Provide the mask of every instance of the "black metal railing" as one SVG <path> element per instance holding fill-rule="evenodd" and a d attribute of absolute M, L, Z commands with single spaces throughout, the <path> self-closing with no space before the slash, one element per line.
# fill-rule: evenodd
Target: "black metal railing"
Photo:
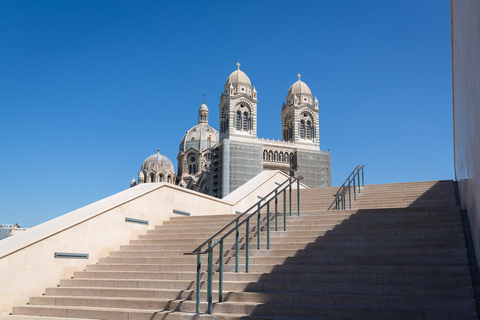
<path fill-rule="evenodd" d="M 348 194 L 348 203 L 349 209 L 351 209 L 352 201 L 352 186 L 353 188 L 353 200 L 356 201 L 357 186 L 358 188 L 358 193 L 361 193 L 361 186 L 364 187 L 364 165 L 357 165 L 357 166 L 348 177 L 342 185 L 334 195 L 335 199 L 328 209 L 337 210 L 345 210 L 347 206 L 347 192 Z M 360 173 L 361 175 L 361 184 L 360 181 Z"/>
<path fill-rule="evenodd" d="M 224 240 L 233 233 L 235 233 L 235 272 L 238 272 L 239 266 L 239 228 L 245 224 L 245 272 L 248 273 L 249 269 L 250 219 L 257 215 L 257 249 L 260 249 L 261 237 L 261 210 L 266 208 L 266 236 L 267 250 L 270 250 L 270 203 L 274 199 L 274 211 L 275 231 L 278 231 L 278 196 L 283 193 L 283 230 L 286 231 L 287 204 L 286 203 L 286 191 L 288 188 L 289 196 L 289 205 L 288 209 L 290 217 L 292 214 L 292 186 L 296 181 L 297 185 L 297 214 L 300 215 L 300 180 L 304 178 L 300 176 L 296 178 L 292 177 L 286 180 L 252 206 L 191 252 L 183 253 L 186 255 L 197 255 L 196 295 L 196 312 L 199 313 L 200 309 L 201 266 L 201 255 L 208 254 L 207 281 L 207 312 L 212 313 L 212 295 L 213 261 L 213 250 L 218 244 L 219 248 L 218 272 L 219 276 L 219 302 L 223 301 L 223 248 Z"/>

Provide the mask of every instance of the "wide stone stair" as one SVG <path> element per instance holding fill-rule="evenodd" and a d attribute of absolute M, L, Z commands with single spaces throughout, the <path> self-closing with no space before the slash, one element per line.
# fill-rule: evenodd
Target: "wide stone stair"
<path fill-rule="evenodd" d="M 266 251 L 266 213 L 262 212 L 261 250 L 256 249 L 257 238 L 256 219 L 252 220 L 250 234 L 250 271 L 245 274 L 245 229 L 241 228 L 240 272 L 234 273 L 234 237 L 227 239 L 224 248 L 224 302 L 218 302 L 218 274 L 214 275 L 213 314 L 195 314 L 195 295 L 196 257 L 182 254 L 192 250 L 233 219 L 234 215 L 176 217 L 126 245 L 82 271 L 76 272 L 72 279 L 63 279 L 56 288 L 47 288 L 43 296 L 31 298 L 29 305 L 15 307 L 12 315 L 0 319 L 37 319 L 41 320 L 80 319 L 142 320 L 167 319 L 432 319 L 478 319 L 475 304 L 460 210 L 457 206 L 452 181 L 412 183 L 364 186 L 351 210 L 327 212 L 337 188 L 301 189 L 301 215 L 297 216 L 295 194 L 297 190 L 292 190 L 292 216 L 289 215 L 287 201 L 287 231 L 283 231 L 283 198 L 279 199 L 278 232 L 274 231 L 274 215 L 271 222 L 271 249 Z M 206 275 L 202 274 L 201 313 L 206 311 Z M 214 251 L 214 262 L 218 262 L 218 250 Z M 206 256 L 202 256 L 203 265 L 206 270 Z"/>

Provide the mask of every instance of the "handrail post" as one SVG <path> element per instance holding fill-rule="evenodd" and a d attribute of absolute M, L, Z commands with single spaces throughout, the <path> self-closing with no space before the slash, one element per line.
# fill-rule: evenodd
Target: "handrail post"
<path fill-rule="evenodd" d="M 297 208 L 298 216 L 300 216 L 300 179 L 298 179 L 297 182 Z"/>
<path fill-rule="evenodd" d="M 353 185 L 354 197 L 355 202 L 356 200 L 356 188 L 355 179 L 353 179 Z"/>
<path fill-rule="evenodd" d="M 348 187 L 349 193 L 349 209 L 351 209 L 351 187 L 350 183 Z"/>
<path fill-rule="evenodd" d="M 289 216 L 293 215 L 292 214 L 292 191 L 291 182 L 289 185 Z"/>
<path fill-rule="evenodd" d="M 245 270 L 246 273 L 248 273 L 249 269 L 249 218 L 246 222 L 246 248 L 245 246 L 246 252 Z"/>
<path fill-rule="evenodd" d="M 267 250 L 271 249 L 270 248 L 270 210 L 269 206 L 270 202 L 267 202 Z"/>
<path fill-rule="evenodd" d="M 359 193 L 361 193 L 360 184 L 360 175 L 359 174 L 357 175 L 358 181 Z"/>
<path fill-rule="evenodd" d="M 237 219 L 236 224 L 236 232 L 235 249 L 235 272 L 238 273 L 238 269 L 239 253 L 239 230 L 238 226 L 239 222 Z"/>
<path fill-rule="evenodd" d="M 208 253 L 208 267 L 207 288 L 207 302 L 208 304 L 207 313 L 210 314 L 212 313 L 212 265 L 213 255 L 212 242 L 210 241 L 208 245 L 210 251 Z"/>
<path fill-rule="evenodd" d="M 278 193 L 276 189 L 275 192 L 275 231 L 278 231 L 278 197 L 277 199 Z"/>
<path fill-rule="evenodd" d="M 197 268 L 196 295 L 196 313 L 199 313 L 200 297 L 200 289 L 201 271 L 201 254 L 197 253 Z"/>
<path fill-rule="evenodd" d="M 283 196 L 284 212 L 284 231 L 286 231 L 286 189 L 284 189 L 283 192 Z"/>
<path fill-rule="evenodd" d="M 260 250 L 260 241 L 261 223 L 261 219 L 260 206 L 260 202 L 258 205 L 257 223 L 257 250 Z"/>
<path fill-rule="evenodd" d="M 219 302 L 222 302 L 223 298 L 223 240 L 221 240 L 219 244 Z"/>
<path fill-rule="evenodd" d="M 362 166 L 362 185 L 364 188 L 364 166 Z"/>

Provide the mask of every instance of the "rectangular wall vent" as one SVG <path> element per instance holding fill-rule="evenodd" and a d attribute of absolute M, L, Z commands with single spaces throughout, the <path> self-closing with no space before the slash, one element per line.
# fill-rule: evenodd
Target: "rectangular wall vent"
<path fill-rule="evenodd" d="M 184 215 L 186 216 L 190 216 L 190 213 L 174 209 L 173 208 L 173 213 L 176 214 Z"/>
<path fill-rule="evenodd" d="M 125 220 L 125 222 L 135 223 L 139 224 L 143 224 L 148 225 L 149 223 L 149 221 L 145 220 L 130 218 L 126 217 Z"/>
<path fill-rule="evenodd" d="M 55 258 L 61 258 L 80 259 L 87 259 L 89 258 L 89 254 L 83 253 L 65 253 L 55 252 L 54 257 Z"/>

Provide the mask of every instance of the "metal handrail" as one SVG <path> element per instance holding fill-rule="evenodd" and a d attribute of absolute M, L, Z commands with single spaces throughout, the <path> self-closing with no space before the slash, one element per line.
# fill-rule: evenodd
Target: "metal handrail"
<path fill-rule="evenodd" d="M 354 202 L 356 199 L 356 188 L 358 185 L 358 193 L 361 193 L 361 186 L 364 187 L 364 165 L 357 165 L 356 167 L 338 190 L 335 195 L 334 194 L 335 199 L 331 205 L 330 204 L 329 211 L 334 205 L 334 210 L 346 210 L 346 196 L 347 190 L 349 195 L 349 209 L 351 209 L 351 193 L 352 181 L 353 183 Z M 362 178 L 362 184 L 360 184 L 360 171 Z M 356 185 L 356 177 L 358 181 Z"/>
<path fill-rule="evenodd" d="M 212 313 L 212 281 L 213 273 L 212 269 L 213 257 L 213 249 L 219 244 L 219 267 L 218 271 L 219 275 L 219 302 L 223 301 L 223 240 L 234 232 L 236 233 L 235 245 L 235 272 L 238 272 L 239 238 L 239 229 L 242 225 L 246 224 L 245 263 L 245 272 L 249 272 L 249 231 L 250 233 L 249 223 L 251 218 L 257 215 L 257 249 L 260 249 L 261 219 L 261 210 L 266 207 L 267 209 L 267 250 L 270 250 L 270 203 L 274 198 L 275 202 L 275 231 L 278 231 L 278 197 L 279 193 L 283 192 L 283 202 L 284 208 L 283 212 L 284 220 L 284 231 L 286 231 L 286 197 L 285 193 L 287 188 L 289 189 L 289 215 L 292 216 L 292 184 L 297 182 L 297 214 L 300 215 L 300 180 L 304 178 L 300 176 L 296 178 L 291 177 L 286 180 L 252 206 L 191 252 L 184 253 L 184 255 L 197 255 L 196 301 L 196 313 L 199 313 L 200 297 L 201 259 L 201 254 L 208 254 L 207 285 L 207 299 L 208 305 L 207 312 Z M 233 224 L 234 222 L 235 226 L 216 241 L 212 243 L 215 238 Z M 257 209 L 239 223 L 240 219 L 253 209 Z M 208 244 L 208 248 L 204 251 L 201 249 Z M 261 206 L 262 200 L 266 202 Z"/>
<path fill-rule="evenodd" d="M 289 178 L 279 185 L 271 192 L 265 196 L 233 220 L 214 235 L 211 237 L 190 253 L 183 253 L 186 254 L 198 254 L 196 253 L 204 254 L 211 250 L 211 248 L 207 248 L 207 250 L 203 252 L 199 252 L 202 247 L 203 249 L 203 247 L 214 239 L 226 229 L 234 223 L 239 220 L 252 209 L 256 208 L 261 201 L 270 196 L 283 185 L 288 181 L 292 180 Z M 253 214 L 257 213 L 255 211 Z M 214 246 L 216 245 L 215 243 Z"/>

